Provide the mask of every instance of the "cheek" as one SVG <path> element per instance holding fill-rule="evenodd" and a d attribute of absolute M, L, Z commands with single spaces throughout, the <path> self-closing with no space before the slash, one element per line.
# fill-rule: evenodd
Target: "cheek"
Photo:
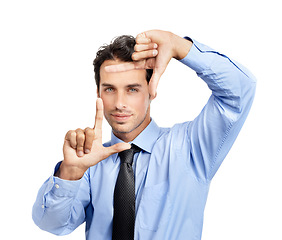
<path fill-rule="evenodd" d="M 110 98 L 103 96 L 103 94 L 101 95 L 100 96 L 103 101 L 104 110 L 106 111 L 110 109 L 111 108 L 113 104 Z"/>
<path fill-rule="evenodd" d="M 133 99 L 131 99 L 130 104 L 133 107 L 131 108 L 135 108 L 136 112 L 138 112 L 143 115 L 144 114 L 146 113 L 149 105 L 149 97 L 147 98 L 143 96 L 140 96 L 140 97 Z"/>

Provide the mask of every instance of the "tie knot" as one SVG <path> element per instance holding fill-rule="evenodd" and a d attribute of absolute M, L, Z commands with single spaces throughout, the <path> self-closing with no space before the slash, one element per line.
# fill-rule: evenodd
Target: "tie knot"
<path fill-rule="evenodd" d="M 134 154 L 141 151 L 141 149 L 137 146 L 133 144 L 131 144 L 131 148 L 127 150 L 120 152 L 119 154 L 121 162 L 122 163 L 130 163 L 128 164 L 132 165 L 133 161 Z"/>

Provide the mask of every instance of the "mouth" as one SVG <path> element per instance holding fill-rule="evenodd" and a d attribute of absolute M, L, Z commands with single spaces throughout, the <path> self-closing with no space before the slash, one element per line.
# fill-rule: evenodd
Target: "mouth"
<path fill-rule="evenodd" d="M 110 115 L 118 122 L 124 122 L 128 120 L 132 115 L 132 114 L 115 113 Z"/>

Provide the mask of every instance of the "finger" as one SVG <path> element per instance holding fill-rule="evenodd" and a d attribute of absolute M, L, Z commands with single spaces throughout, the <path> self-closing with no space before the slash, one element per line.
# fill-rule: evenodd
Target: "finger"
<path fill-rule="evenodd" d="M 71 147 L 70 142 L 70 141 L 66 139 L 68 138 L 65 138 L 64 141 L 63 149 L 66 150 L 64 149 L 72 148 L 72 145 Z"/>
<path fill-rule="evenodd" d="M 87 128 L 84 130 L 85 134 L 85 140 L 84 149 L 84 153 L 86 153 L 87 154 L 91 152 L 93 140 L 94 140 L 94 129 L 92 129 L 88 127 L 89 128 Z"/>
<path fill-rule="evenodd" d="M 151 39 L 147 37 L 146 33 L 144 32 L 142 33 L 137 35 L 136 39 L 136 43 L 139 44 L 146 44 L 151 42 Z"/>
<path fill-rule="evenodd" d="M 154 49 L 152 50 L 150 50 L 138 52 L 134 52 L 132 55 L 132 60 L 137 61 L 150 58 L 155 57 L 157 56 L 158 52 L 158 50 Z"/>
<path fill-rule="evenodd" d="M 119 143 L 115 144 L 109 147 L 106 147 L 104 153 L 105 151 L 106 156 L 104 157 L 108 157 L 113 154 L 118 153 L 131 148 L 131 145 L 128 143 Z"/>
<path fill-rule="evenodd" d="M 104 68 L 106 72 L 113 72 L 111 73 L 120 72 L 133 70 L 135 69 L 135 65 L 134 62 L 129 62 L 127 63 L 115 65 L 104 66 L 106 67 Z"/>
<path fill-rule="evenodd" d="M 150 43 L 148 44 L 137 44 L 134 46 L 134 50 L 138 52 L 141 51 L 149 50 L 151 49 L 155 49 L 159 46 L 155 43 Z"/>
<path fill-rule="evenodd" d="M 81 129 L 77 129 L 76 132 L 77 149 L 77 155 L 78 157 L 82 157 L 84 154 L 84 150 L 85 136 L 84 131 Z"/>
<path fill-rule="evenodd" d="M 133 70 L 138 69 L 150 69 L 154 68 L 150 66 L 154 66 L 155 60 L 151 61 L 151 60 L 155 58 L 151 58 L 146 60 L 145 59 L 143 60 L 132 62 L 121 64 L 116 65 L 112 65 L 105 67 L 105 70 L 108 72 L 121 72 Z M 149 60 L 149 64 L 147 64 L 148 62 Z"/>
<path fill-rule="evenodd" d="M 76 132 L 72 130 L 68 131 L 65 137 L 65 140 L 69 142 L 70 146 L 74 149 L 76 149 L 77 145 L 76 138 Z"/>
<path fill-rule="evenodd" d="M 157 71 L 155 72 L 154 72 L 151 78 L 149 83 L 149 87 L 150 99 L 152 100 L 156 97 L 157 93 L 157 88 L 161 74 L 160 75 Z"/>
<path fill-rule="evenodd" d="M 156 58 L 149 58 L 148 60 L 147 58 L 144 69 L 154 69 L 156 62 Z"/>
<path fill-rule="evenodd" d="M 96 114 L 95 118 L 94 133 L 94 138 L 96 139 L 100 139 L 102 142 L 102 130 L 103 114 L 103 102 L 101 98 L 97 98 L 96 103 Z"/>

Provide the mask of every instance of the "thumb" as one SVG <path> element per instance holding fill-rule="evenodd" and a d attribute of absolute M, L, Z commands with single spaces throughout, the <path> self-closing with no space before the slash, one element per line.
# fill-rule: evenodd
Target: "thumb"
<path fill-rule="evenodd" d="M 109 147 L 107 147 L 105 148 L 105 152 L 107 156 L 108 157 L 113 154 L 118 153 L 131 148 L 131 145 L 128 143 L 118 143 L 113 145 Z"/>

